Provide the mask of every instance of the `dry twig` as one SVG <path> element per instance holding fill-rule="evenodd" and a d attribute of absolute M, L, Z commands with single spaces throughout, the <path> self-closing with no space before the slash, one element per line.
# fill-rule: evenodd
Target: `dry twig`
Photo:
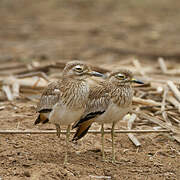
<path fill-rule="evenodd" d="M 20 87 L 19 83 L 15 81 L 12 86 L 13 96 L 14 98 L 18 98 L 19 96 Z"/>
<path fill-rule="evenodd" d="M 133 142 L 136 147 L 142 146 L 141 145 L 141 144 L 138 140 L 132 133 L 128 133 L 128 135 L 129 139 Z M 131 130 L 132 128 L 132 126 L 136 118 L 136 114 L 132 114 L 131 117 L 129 114 L 128 119 L 128 130 Z"/>
<path fill-rule="evenodd" d="M 180 103 L 180 92 L 173 82 L 172 81 L 168 81 L 167 83 L 170 89 L 171 89 L 175 96 L 178 100 Z"/>
<path fill-rule="evenodd" d="M 167 101 L 168 101 L 172 104 L 178 109 L 178 110 L 180 114 L 180 102 L 179 102 L 172 96 L 167 96 Z"/>
<path fill-rule="evenodd" d="M 3 87 L 2 88 L 6 95 L 8 100 L 11 101 L 13 100 L 13 96 L 10 88 L 8 85 L 3 85 Z"/>
<path fill-rule="evenodd" d="M 161 106 L 161 103 L 155 101 L 150 99 L 144 99 L 136 97 L 133 97 L 133 103 L 142 104 L 142 105 L 151 106 Z"/>
<path fill-rule="evenodd" d="M 0 130 L 0 134 L 55 134 L 58 132 L 55 130 Z M 168 130 L 115 130 L 115 133 L 169 133 L 172 131 Z M 89 130 L 88 133 L 95 134 L 101 134 L 101 131 L 93 130 Z M 104 133 L 106 133 L 110 134 L 111 132 L 111 130 L 105 130 Z M 64 130 L 61 131 L 62 134 L 66 134 L 66 131 Z M 75 133 L 75 131 L 71 131 L 70 133 Z"/>
<path fill-rule="evenodd" d="M 165 109 L 166 99 L 168 91 L 168 88 L 166 87 L 164 87 L 163 100 L 162 99 L 161 109 L 162 113 Z"/>
<path fill-rule="evenodd" d="M 145 73 L 138 59 L 134 59 L 133 62 L 133 63 L 136 68 L 138 72 L 141 72 L 139 73 L 143 76 L 145 76 Z"/>
<path fill-rule="evenodd" d="M 158 60 L 161 70 L 164 74 L 167 73 L 167 67 L 163 58 L 159 57 L 161 58 L 158 58 Z"/>
<path fill-rule="evenodd" d="M 18 75 L 16 75 L 16 78 L 24 78 L 37 76 L 42 78 L 46 80 L 47 82 L 51 82 L 50 81 L 47 75 L 43 72 L 32 72 L 30 73 Z"/>

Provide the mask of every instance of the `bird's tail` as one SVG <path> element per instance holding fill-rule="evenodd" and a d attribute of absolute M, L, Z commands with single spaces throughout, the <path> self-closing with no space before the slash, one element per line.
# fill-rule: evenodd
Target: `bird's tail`
<path fill-rule="evenodd" d="M 96 117 L 104 113 L 106 111 L 95 111 L 97 112 L 92 112 L 88 114 L 84 117 L 79 120 L 78 122 L 73 125 L 73 128 L 77 128 L 77 130 L 74 136 L 72 141 L 76 141 L 80 139 L 87 134 L 88 131 L 94 121 L 95 121 Z"/>
<path fill-rule="evenodd" d="M 72 141 L 76 141 L 80 139 L 87 134 L 88 131 L 94 121 L 94 119 L 90 119 L 90 120 L 85 121 L 78 125 L 76 132 L 72 140 Z"/>
<path fill-rule="evenodd" d="M 40 113 L 34 123 L 34 125 L 41 123 L 44 124 L 50 121 L 49 120 L 43 113 Z"/>

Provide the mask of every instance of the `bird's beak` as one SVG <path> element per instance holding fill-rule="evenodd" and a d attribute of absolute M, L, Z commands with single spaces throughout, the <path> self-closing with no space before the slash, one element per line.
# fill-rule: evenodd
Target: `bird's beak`
<path fill-rule="evenodd" d="M 88 75 L 93 76 L 100 77 L 104 77 L 105 75 L 101 73 L 94 71 L 90 71 L 92 72 L 88 72 Z"/>
<path fill-rule="evenodd" d="M 131 82 L 133 82 L 139 84 L 144 84 L 144 82 L 137 80 L 133 78 L 132 77 Z"/>

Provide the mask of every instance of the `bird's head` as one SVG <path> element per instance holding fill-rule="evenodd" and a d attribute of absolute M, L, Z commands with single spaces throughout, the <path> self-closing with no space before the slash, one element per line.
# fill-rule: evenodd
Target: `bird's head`
<path fill-rule="evenodd" d="M 88 77 L 88 76 L 92 76 L 103 77 L 104 75 L 98 72 L 94 71 L 92 71 L 90 66 L 87 64 L 81 61 L 71 61 L 67 63 L 64 69 L 63 74 L 64 76 L 73 78 L 78 79 L 84 79 Z"/>
<path fill-rule="evenodd" d="M 131 71 L 126 69 L 122 69 L 114 71 L 109 75 L 109 78 L 110 82 L 120 85 L 127 85 L 125 84 L 129 85 L 128 84 L 130 85 L 132 83 L 145 84 L 141 81 L 137 80 L 134 78 L 133 79 L 133 75 Z"/>

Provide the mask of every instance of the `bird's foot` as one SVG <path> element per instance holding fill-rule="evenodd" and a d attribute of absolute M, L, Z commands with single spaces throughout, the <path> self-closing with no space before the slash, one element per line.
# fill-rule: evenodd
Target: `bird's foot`
<path fill-rule="evenodd" d="M 65 161 L 63 163 L 64 166 L 68 165 L 68 163 L 69 162 Z"/>
<path fill-rule="evenodd" d="M 112 158 L 111 163 L 114 164 L 121 164 L 121 162 L 116 160 L 115 158 Z"/>
<path fill-rule="evenodd" d="M 102 162 L 106 162 L 111 163 L 115 165 L 118 164 L 119 164 L 123 163 L 114 159 L 107 159 L 103 158 L 102 161 Z"/>
<path fill-rule="evenodd" d="M 104 157 L 102 157 L 102 162 L 108 162 L 108 160 Z"/>
<path fill-rule="evenodd" d="M 107 159 L 102 159 L 102 162 L 111 162 Z"/>

